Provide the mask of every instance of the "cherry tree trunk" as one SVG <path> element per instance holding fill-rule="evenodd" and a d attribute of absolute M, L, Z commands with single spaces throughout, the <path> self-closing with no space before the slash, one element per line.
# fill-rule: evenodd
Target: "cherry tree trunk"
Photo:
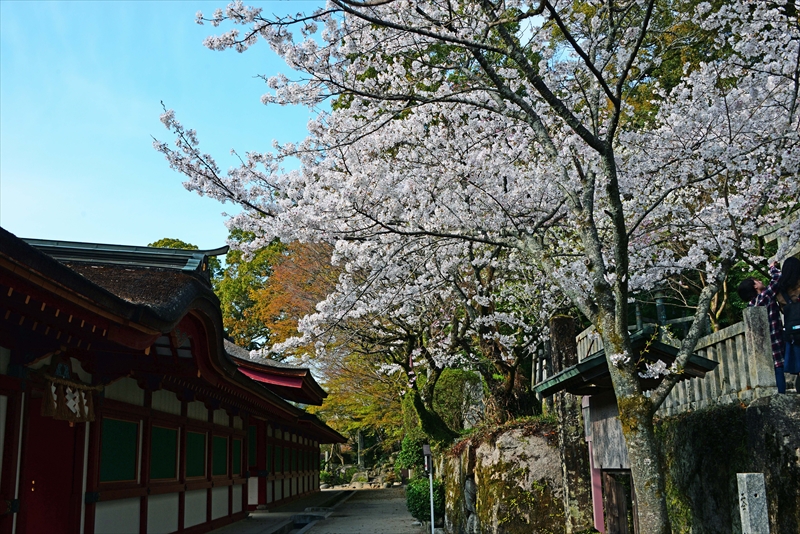
<path fill-rule="evenodd" d="M 421 430 L 433 441 L 448 444 L 459 436 L 454 430 L 450 429 L 441 417 L 436 411 L 427 409 L 418 391 L 414 390 L 410 393 L 412 396 L 412 403 L 420 423 Z"/>
<path fill-rule="evenodd" d="M 670 528 L 666 505 L 664 473 L 660 460 L 658 443 L 655 434 L 653 420 L 654 411 L 650 399 L 643 395 L 631 364 L 624 365 L 620 368 L 609 362 L 609 369 L 614 386 L 623 435 L 625 439 L 637 503 L 639 532 L 651 534 L 670 534 Z M 606 355 L 624 353 L 621 347 L 614 348 L 606 342 Z"/>

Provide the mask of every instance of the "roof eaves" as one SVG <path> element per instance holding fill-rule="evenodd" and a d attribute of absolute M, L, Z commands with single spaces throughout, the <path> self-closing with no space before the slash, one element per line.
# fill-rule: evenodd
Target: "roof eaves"
<path fill-rule="evenodd" d="M 61 262 L 0 227 L 0 256 L 4 256 L 22 272 L 28 273 L 24 277 L 36 277 L 41 280 L 46 280 L 51 292 L 55 292 L 69 299 L 82 302 L 82 306 L 96 307 L 119 317 L 126 323 L 130 321 L 159 332 L 167 332 L 175 325 L 176 317 L 164 317 L 148 306 L 129 302 L 120 296 L 88 279 Z"/>
<path fill-rule="evenodd" d="M 581 384 L 587 384 L 608 373 L 608 364 L 605 357 L 605 349 L 601 349 L 577 364 L 569 367 L 534 386 L 533 391 L 541 395 L 547 396 L 564 389 Z M 693 352 L 688 359 L 686 372 L 687 376 L 704 376 L 705 372 L 712 371 L 719 363 L 705 358 Z M 680 350 L 676 347 L 657 341 L 651 341 L 650 349 L 675 358 Z M 631 341 L 635 348 L 647 342 L 655 331 L 651 328 L 646 328 L 632 334 Z"/>
<path fill-rule="evenodd" d="M 141 267 L 156 267 L 176 269 L 194 272 L 201 272 L 205 270 L 206 260 L 209 257 L 227 254 L 229 248 L 227 245 L 216 249 L 202 250 L 174 249 L 150 247 L 90 243 L 23 238 L 22 240 L 44 253 L 59 261 L 136 266 Z"/>

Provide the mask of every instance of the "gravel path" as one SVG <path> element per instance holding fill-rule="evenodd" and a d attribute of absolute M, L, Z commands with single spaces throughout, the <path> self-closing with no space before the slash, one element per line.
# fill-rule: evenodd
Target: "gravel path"
<path fill-rule="evenodd" d="M 419 523 L 415 526 L 416 521 L 407 510 L 404 487 L 386 489 L 360 490 L 348 500 L 336 508 L 333 514 L 326 519 L 319 522 L 306 532 L 310 534 L 424 534 L 424 529 Z"/>

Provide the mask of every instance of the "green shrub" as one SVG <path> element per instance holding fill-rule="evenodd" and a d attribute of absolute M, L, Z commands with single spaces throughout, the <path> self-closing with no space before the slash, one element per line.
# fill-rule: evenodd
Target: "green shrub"
<path fill-rule="evenodd" d="M 412 516 L 420 521 L 430 521 L 430 487 L 428 478 L 416 478 L 410 482 L 406 488 L 407 507 Z M 440 480 L 433 480 L 434 509 L 435 518 L 440 519 L 444 518 L 444 486 Z"/>
<path fill-rule="evenodd" d="M 361 482 L 365 483 L 369 481 L 368 477 L 366 472 L 355 472 L 351 477 L 349 481 L 354 483 L 357 482 Z"/>
<path fill-rule="evenodd" d="M 358 471 L 358 467 L 351 467 L 343 471 L 336 468 L 332 471 L 320 471 L 320 483 L 327 484 L 332 486 L 344 484 L 349 484 L 353 475 Z"/>
<path fill-rule="evenodd" d="M 342 483 L 346 484 L 350 483 L 355 473 L 359 472 L 359 468 L 355 466 L 346 469 L 341 476 Z"/>
<path fill-rule="evenodd" d="M 328 471 L 320 471 L 319 478 L 320 476 L 320 483 L 324 484 L 335 485 L 336 476 Z"/>

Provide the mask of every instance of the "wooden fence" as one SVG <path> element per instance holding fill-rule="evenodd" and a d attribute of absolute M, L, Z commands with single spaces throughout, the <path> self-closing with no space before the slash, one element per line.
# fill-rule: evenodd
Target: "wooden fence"
<path fill-rule="evenodd" d="M 692 378 L 678 382 L 657 413 L 663 416 L 672 415 L 716 405 L 739 403 L 747 404 L 757 398 L 777 393 L 766 308 L 758 307 L 744 310 L 742 321 L 700 339 L 695 350 L 698 355 L 717 362 L 718 366 L 703 378 Z M 602 349 L 602 343 L 593 328 L 588 328 L 576 336 L 578 359 L 582 360 Z M 533 365 L 534 383 L 538 383 L 552 375 L 552 366 L 549 361 L 549 352 L 546 348 L 539 351 Z"/>
<path fill-rule="evenodd" d="M 718 362 L 718 366 L 703 378 L 693 378 L 678 382 L 659 410 L 659 415 L 672 415 L 716 405 L 740 403 L 749 404 L 753 399 L 777 393 L 766 307 L 744 309 L 742 321 L 700 339 L 695 350 L 700 356 Z"/>

